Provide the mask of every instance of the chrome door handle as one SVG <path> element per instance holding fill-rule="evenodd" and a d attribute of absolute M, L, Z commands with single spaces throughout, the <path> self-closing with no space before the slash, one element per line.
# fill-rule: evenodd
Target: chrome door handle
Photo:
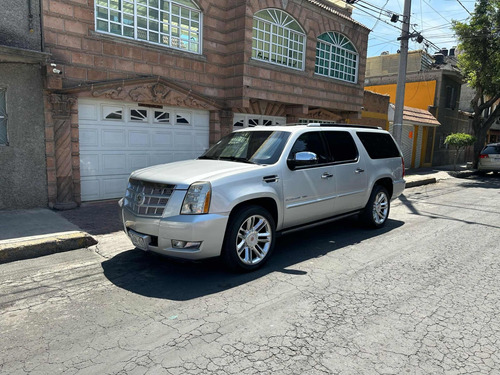
<path fill-rule="evenodd" d="M 355 170 L 356 175 L 357 174 L 364 172 L 364 169 L 358 168 Z"/>
<path fill-rule="evenodd" d="M 331 174 L 327 172 L 326 172 L 322 174 L 321 178 L 324 179 L 330 178 L 333 177 L 333 174 Z"/>

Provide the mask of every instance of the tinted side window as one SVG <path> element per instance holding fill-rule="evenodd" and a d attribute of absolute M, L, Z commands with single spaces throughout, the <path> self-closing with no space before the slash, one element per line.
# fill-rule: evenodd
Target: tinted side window
<path fill-rule="evenodd" d="M 326 151 L 319 132 L 309 132 L 301 135 L 296 141 L 291 150 L 290 154 L 290 158 L 294 158 L 295 154 L 298 152 L 308 151 L 316 154 L 318 158 L 318 163 L 325 163 L 328 159 Z"/>
<path fill-rule="evenodd" d="M 486 146 L 481 153 L 484 154 L 500 154 L 500 145 L 488 145 L 490 146 Z"/>
<path fill-rule="evenodd" d="M 323 133 L 326 138 L 328 146 L 334 162 L 340 162 L 353 161 L 357 160 L 358 156 L 358 151 L 355 144 L 354 140 L 349 132 L 341 131 L 328 131 Z"/>
<path fill-rule="evenodd" d="M 389 134 L 385 133 L 359 132 L 357 134 L 369 155 L 373 159 L 379 159 L 397 157 L 401 157 L 400 153 L 393 139 Z"/>

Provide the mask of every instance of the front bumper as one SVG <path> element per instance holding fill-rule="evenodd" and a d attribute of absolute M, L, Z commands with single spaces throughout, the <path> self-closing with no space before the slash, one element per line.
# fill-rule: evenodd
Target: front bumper
<path fill-rule="evenodd" d="M 178 258 L 194 260 L 215 257 L 220 255 L 229 215 L 219 214 L 189 215 L 180 215 L 158 218 L 145 217 L 136 215 L 126 208 L 122 206 L 122 220 L 125 232 L 129 235 L 129 229 L 138 233 L 151 236 L 152 242 L 147 246 L 147 250 L 164 255 Z M 191 249 L 182 249 L 172 247 L 172 240 L 191 242 L 201 242 L 199 248 Z"/>

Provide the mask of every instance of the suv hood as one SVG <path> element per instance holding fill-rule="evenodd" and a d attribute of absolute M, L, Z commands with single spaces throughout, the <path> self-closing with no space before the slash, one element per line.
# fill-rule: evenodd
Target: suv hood
<path fill-rule="evenodd" d="M 261 165 L 219 160 L 211 160 L 197 159 L 195 160 L 189 160 L 157 165 L 138 170 L 132 173 L 130 177 L 136 179 L 159 183 L 176 185 L 176 189 L 187 189 L 192 183 L 200 181 L 207 181 L 211 182 L 229 175 L 233 176 L 236 174 L 258 169 L 263 167 Z"/>

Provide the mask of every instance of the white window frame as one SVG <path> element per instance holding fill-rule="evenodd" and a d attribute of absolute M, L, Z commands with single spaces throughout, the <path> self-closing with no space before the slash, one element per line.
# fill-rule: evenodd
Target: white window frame
<path fill-rule="evenodd" d="M 254 15 L 253 26 L 252 49 L 252 58 L 256 60 L 267 62 L 271 64 L 282 66 L 297 70 L 304 71 L 305 67 L 306 43 L 306 36 L 305 32 L 297 20 L 287 13 L 280 9 L 269 8 L 258 11 Z M 261 16 L 264 14 L 269 15 L 272 21 Z M 293 30 L 289 25 L 293 25 L 301 31 Z"/>
<path fill-rule="evenodd" d="M 0 140 L 0 146 L 9 146 L 8 135 L 8 126 L 7 106 L 7 102 L 6 98 L 7 96 L 6 92 L 6 88 L 4 88 L 0 87 L 0 133 L 4 133 L 3 140 L 1 137 Z"/>
<path fill-rule="evenodd" d="M 317 40 L 315 67 L 315 74 L 342 81 L 355 84 L 358 82 L 359 55 L 353 43 L 344 35 L 337 32 L 327 32 L 320 35 Z M 327 34 L 331 41 L 329 42 L 319 38 Z M 322 61 L 324 64 L 320 66 L 319 61 Z M 350 66 L 348 62 L 352 62 Z"/>
<path fill-rule="evenodd" d="M 96 32 L 135 40 L 162 46 L 195 54 L 202 54 L 202 46 L 203 14 L 194 1 L 187 0 L 95 0 L 95 28 Z M 138 13 L 138 9 L 145 11 L 147 16 L 143 17 Z M 174 7 L 179 11 L 175 14 L 171 13 Z M 161 5 L 167 5 L 167 12 Z M 162 15 L 167 17 L 160 21 Z M 191 3 L 192 7 L 185 4 Z M 197 28 L 192 26 L 198 24 Z"/>
<path fill-rule="evenodd" d="M 275 116 L 271 116 L 255 114 L 249 114 L 235 113 L 233 119 L 233 129 L 235 130 L 249 127 L 262 126 L 277 126 L 286 125 L 286 117 Z M 240 122 L 243 125 L 235 125 Z M 264 124 L 267 122 L 272 122 L 269 124 Z"/>

